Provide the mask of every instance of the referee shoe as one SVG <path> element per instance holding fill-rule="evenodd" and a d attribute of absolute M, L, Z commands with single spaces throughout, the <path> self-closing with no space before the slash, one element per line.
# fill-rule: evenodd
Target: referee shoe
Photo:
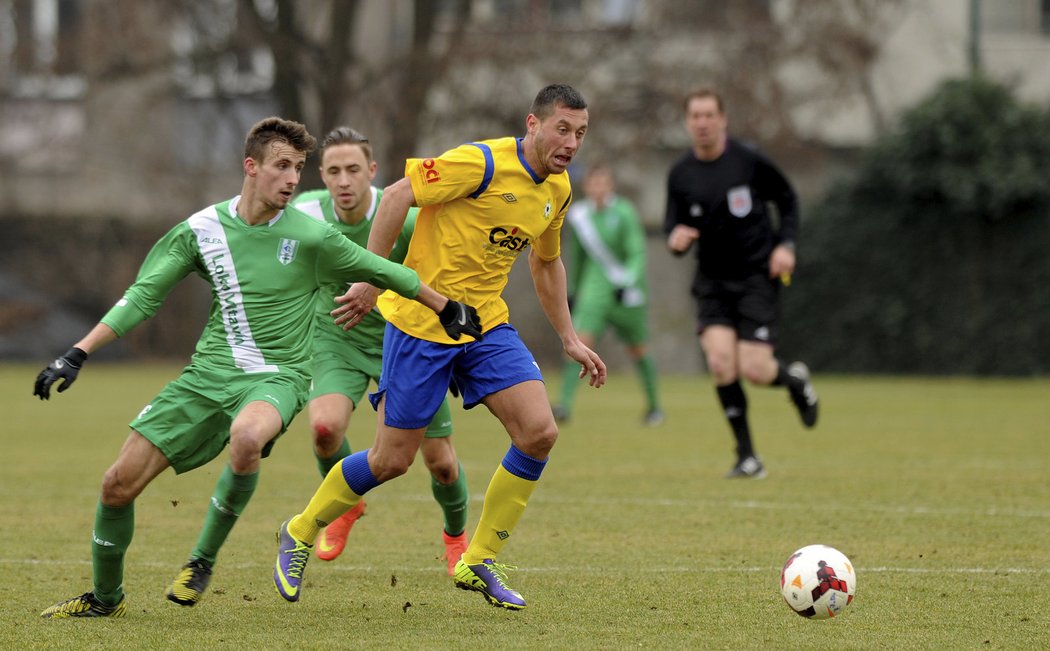
<path fill-rule="evenodd" d="M 749 455 L 739 460 L 729 472 L 724 477 L 728 479 L 740 478 L 749 479 L 762 479 L 766 477 L 766 472 L 762 463 L 759 458 L 753 455 Z"/>
<path fill-rule="evenodd" d="M 794 362 L 787 367 L 787 373 L 792 379 L 789 385 L 789 394 L 798 411 L 803 424 L 808 428 L 812 428 L 817 423 L 819 400 L 811 381 L 808 367 L 803 362 Z"/>

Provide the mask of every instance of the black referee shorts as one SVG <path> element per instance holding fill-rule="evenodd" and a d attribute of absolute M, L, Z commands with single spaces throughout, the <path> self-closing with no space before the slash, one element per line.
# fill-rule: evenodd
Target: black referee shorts
<path fill-rule="evenodd" d="M 698 333 L 702 333 L 705 328 L 712 325 L 722 325 L 732 327 L 737 333 L 738 339 L 776 345 L 779 326 L 779 292 L 781 284 L 779 279 L 770 279 L 765 273 L 753 275 L 741 280 L 721 280 L 701 278 L 695 283 L 692 292 L 698 303 Z"/>

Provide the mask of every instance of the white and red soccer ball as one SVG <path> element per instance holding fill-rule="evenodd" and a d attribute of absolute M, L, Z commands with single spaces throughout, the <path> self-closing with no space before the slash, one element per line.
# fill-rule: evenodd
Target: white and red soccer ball
<path fill-rule="evenodd" d="M 789 556 L 783 568 L 781 576 L 781 590 L 786 603 L 799 615 L 813 619 L 827 619 L 841 614 L 852 601 L 856 592 L 857 580 L 854 566 L 845 555 L 831 547 L 817 544 L 803 547 Z"/>

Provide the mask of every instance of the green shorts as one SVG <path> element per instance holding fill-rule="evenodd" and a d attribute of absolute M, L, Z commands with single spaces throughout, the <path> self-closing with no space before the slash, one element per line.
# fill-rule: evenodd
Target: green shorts
<path fill-rule="evenodd" d="M 313 378 L 309 395 L 310 401 L 325 394 L 342 394 L 351 400 L 356 410 L 371 381 L 378 383 L 382 367 L 382 351 L 362 351 L 344 342 L 339 345 L 335 345 L 323 338 L 317 338 L 315 342 L 313 354 Z M 429 424 L 425 434 L 426 438 L 442 438 L 450 436 L 453 431 L 450 405 L 446 396 Z"/>
<path fill-rule="evenodd" d="M 263 448 L 262 457 L 268 457 L 276 441 L 305 404 L 308 386 L 306 377 L 290 371 L 256 374 L 208 370 L 192 364 L 185 368 L 178 378 L 166 385 L 129 425 L 160 449 L 176 472 L 181 473 L 200 467 L 217 457 L 229 442 L 231 423 L 244 406 L 253 401 L 264 401 L 274 406 L 282 417 L 282 430 Z"/>
<path fill-rule="evenodd" d="M 632 307 L 622 306 L 611 294 L 597 293 L 595 294 L 584 294 L 578 297 L 572 313 L 574 327 L 578 333 L 590 335 L 596 340 L 600 339 L 608 326 L 612 326 L 619 339 L 627 345 L 642 345 L 648 340 L 647 305 Z"/>

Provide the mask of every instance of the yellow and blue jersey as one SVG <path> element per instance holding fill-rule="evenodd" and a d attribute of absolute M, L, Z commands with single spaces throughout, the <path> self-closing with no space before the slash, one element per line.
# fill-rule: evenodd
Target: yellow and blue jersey
<path fill-rule="evenodd" d="M 405 174 L 409 178 L 417 205 L 421 207 L 404 265 L 417 271 L 421 281 L 448 297 L 475 307 L 481 319 L 483 332 L 509 321 L 509 310 L 501 295 L 508 280 L 510 270 L 519 255 L 531 245 L 542 260 L 552 260 L 560 256 L 560 233 L 571 198 L 570 180 L 565 173 L 541 177 L 525 162 L 521 139 L 510 137 L 464 144 L 435 158 L 407 160 Z M 387 320 L 402 331 L 419 338 L 442 344 L 467 343 L 467 337 L 457 342 L 449 338 L 428 308 L 387 291 L 380 297 L 379 306 Z"/>

